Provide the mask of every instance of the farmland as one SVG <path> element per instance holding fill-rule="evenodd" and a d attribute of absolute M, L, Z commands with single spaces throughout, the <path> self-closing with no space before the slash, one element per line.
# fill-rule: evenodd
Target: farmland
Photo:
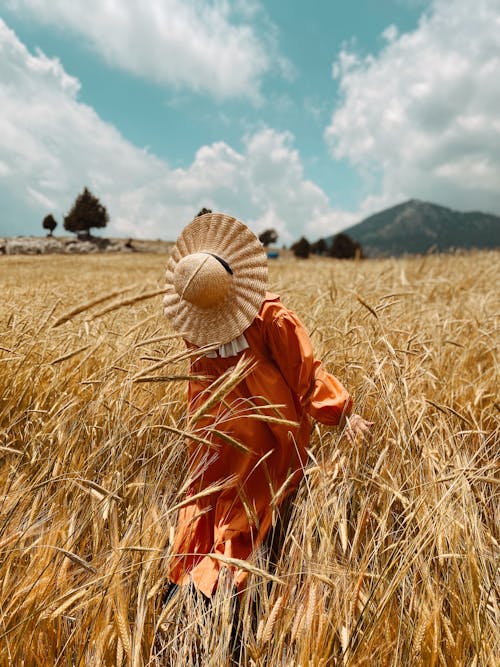
<path fill-rule="evenodd" d="M 261 551 L 250 564 L 249 592 L 241 600 L 242 665 L 454 665 L 495 666 L 500 660 L 498 580 L 499 548 L 498 539 L 499 381 L 500 253 L 482 252 L 465 255 L 433 256 L 351 262 L 321 259 L 271 261 L 270 288 L 298 313 L 310 333 L 316 354 L 353 394 L 357 411 L 375 422 L 372 444 L 351 447 L 339 429 L 313 425 L 308 468 L 294 503 L 280 562 L 270 573 Z M 0 665 L 146 665 L 229 664 L 230 607 L 222 585 L 210 610 L 187 594 L 165 609 L 161 603 L 169 546 L 185 476 L 184 439 L 193 427 L 185 415 L 187 360 L 183 345 L 160 312 L 165 256 L 144 254 L 85 256 L 0 256 L 0 651 Z"/>

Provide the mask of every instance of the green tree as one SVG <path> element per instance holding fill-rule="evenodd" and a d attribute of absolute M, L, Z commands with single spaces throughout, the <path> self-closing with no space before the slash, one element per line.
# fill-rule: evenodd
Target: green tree
<path fill-rule="evenodd" d="M 212 213 L 212 210 L 204 207 L 196 214 L 195 218 L 200 217 L 206 214 Z"/>
<path fill-rule="evenodd" d="M 345 233 L 339 233 L 334 237 L 333 242 L 328 254 L 331 257 L 342 259 L 353 259 L 357 257 L 361 258 L 363 257 L 362 248 L 360 244 Z"/>
<path fill-rule="evenodd" d="M 57 223 L 52 214 L 48 214 L 43 220 L 42 225 L 43 229 L 49 230 L 49 232 L 47 236 L 53 236 L 53 232 L 56 227 L 57 227 Z"/>
<path fill-rule="evenodd" d="M 293 251 L 295 257 L 299 258 L 308 259 L 310 252 L 310 243 L 305 237 L 301 237 L 298 241 L 291 246 L 291 250 Z"/>
<path fill-rule="evenodd" d="M 264 247 L 268 247 L 271 243 L 275 243 L 278 238 L 278 234 L 275 229 L 271 228 L 263 231 L 258 237 Z"/>
<path fill-rule="evenodd" d="M 109 220 L 109 216 L 106 209 L 94 195 L 85 187 L 82 193 L 76 199 L 71 209 L 64 219 L 64 228 L 68 231 L 76 233 L 84 238 L 90 238 L 90 228 L 104 228 Z"/>
<path fill-rule="evenodd" d="M 328 247 L 326 242 L 324 238 L 320 238 L 319 240 L 311 244 L 310 249 L 312 253 L 319 255 L 324 255 L 327 251 Z"/>

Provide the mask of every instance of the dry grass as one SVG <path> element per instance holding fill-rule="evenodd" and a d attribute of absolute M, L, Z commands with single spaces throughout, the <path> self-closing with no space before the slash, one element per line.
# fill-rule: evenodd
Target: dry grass
<path fill-rule="evenodd" d="M 340 432 L 316 427 L 311 440 L 311 463 L 296 498 L 281 560 L 271 579 L 266 578 L 265 554 L 256 554 L 248 592 L 237 615 L 242 638 L 241 665 L 443 665 L 492 666 L 499 664 L 498 525 L 499 385 L 498 379 L 499 253 L 482 254 L 344 263 L 316 260 L 271 264 L 271 286 L 298 312 L 312 334 L 316 352 L 354 393 L 359 411 L 376 422 L 372 447 L 351 449 Z M 2 300 L 0 307 L 0 664 L 5 665 L 227 665 L 233 606 L 224 580 L 210 610 L 191 594 L 162 609 L 165 560 L 185 473 L 182 438 L 191 425 L 185 416 L 185 378 L 189 370 L 183 348 L 160 313 L 161 296 L 149 296 L 162 288 L 164 256 L 0 257 Z"/>

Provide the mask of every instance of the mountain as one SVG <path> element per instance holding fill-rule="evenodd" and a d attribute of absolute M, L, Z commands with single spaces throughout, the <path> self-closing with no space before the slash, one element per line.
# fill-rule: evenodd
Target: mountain
<path fill-rule="evenodd" d="M 425 253 L 431 250 L 444 252 L 456 249 L 500 248 L 500 217 L 479 212 L 460 212 L 430 203 L 413 199 L 368 217 L 361 222 L 345 230 L 344 233 L 361 243 L 365 256 L 395 256 L 408 253 Z M 331 245 L 333 236 L 326 240 Z"/>

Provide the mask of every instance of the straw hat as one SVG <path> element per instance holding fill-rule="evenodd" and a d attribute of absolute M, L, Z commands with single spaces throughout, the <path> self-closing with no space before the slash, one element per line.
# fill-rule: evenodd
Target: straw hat
<path fill-rule="evenodd" d="M 267 257 L 260 241 L 243 223 L 232 217 L 219 213 L 209 213 L 196 218 L 185 227 L 172 250 L 166 271 L 166 294 L 164 298 L 164 312 L 172 321 L 174 327 L 189 341 L 198 346 L 226 343 L 240 336 L 256 317 L 264 300 L 267 283 Z"/>

